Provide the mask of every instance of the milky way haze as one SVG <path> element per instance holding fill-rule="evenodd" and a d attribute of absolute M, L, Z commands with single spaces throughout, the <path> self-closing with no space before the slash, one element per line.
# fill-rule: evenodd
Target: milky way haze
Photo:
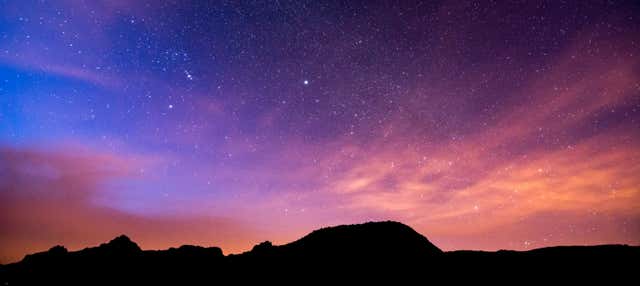
<path fill-rule="evenodd" d="M 0 1 L 0 264 L 19 260 L 22 256 L 60 243 L 74 249 L 103 242 L 125 232 L 145 248 L 162 248 L 184 244 L 217 245 L 227 253 L 242 251 L 265 239 L 283 244 L 321 226 L 376 220 L 399 220 L 413 227 L 443 249 L 524 249 L 563 244 L 640 243 L 640 5 L 635 1 L 528 1 L 503 3 L 452 1 L 254 1 L 242 4 L 237 1 Z"/>

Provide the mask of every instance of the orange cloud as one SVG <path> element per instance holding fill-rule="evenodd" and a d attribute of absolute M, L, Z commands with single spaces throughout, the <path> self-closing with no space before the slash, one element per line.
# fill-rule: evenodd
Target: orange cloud
<path fill-rule="evenodd" d="M 3 147 L 0 152 L 0 260 L 4 263 L 19 260 L 25 254 L 45 250 L 55 244 L 62 244 L 73 249 L 99 244 L 123 233 L 129 235 L 144 248 L 158 249 L 183 244 L 192 244 L 221 246 L 226 251 L 235 251 L 244 250 L 248 241 L 252 241 L 250 229 L 237 220 L 223 217 L 165 217 L 161 216 L 149 217 L 129 214 L 97 204 L 93 201 L 105 191 L 104 184 L 111 180 L 138 176 L 136 170 L 152 161 L 147 158 L 124 158 L 113 155 L 79 151 L 65 151 L 47 152 Z"/>

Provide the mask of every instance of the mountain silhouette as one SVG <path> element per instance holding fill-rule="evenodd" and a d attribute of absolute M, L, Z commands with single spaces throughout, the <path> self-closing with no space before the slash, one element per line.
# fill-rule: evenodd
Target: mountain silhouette
<path fill-rule="evenodd" d="M 545 283 L 550 279 L 570 281 L 603 281 L 610 284 L 619 281 L 636 281 L 635 265 L 640 257 L 640 247 L 623 245 L 577 246 L 550 247 L 528 251 L 459 251 L 443 252 L 425 237 L 402 223 L 387 221 L 329 227 L 316 230 L 294 242 L 282 245 L 274 245 L 268 241 L 257 244 L 251 251 L 225 256 L 220 248 L 186 245 L 165 250 L 143 250 L 126 236 L 122 235 L 106 243 L 76 251 L 69 251 L 62 246 L 55 246 L 47 251 L 28 255 L 20 262 L 0 266 L 0 285 L 52 285 L 175 284 L 180 285 L 265 283 L 308 284 L 320 282 L 330 283 L 367 282 L 404 284 L 413 281 L 432 282 L 471 282 L 518 283 L 523 281 Z"/>
<path fill-rule="evenodd" d="M 372 222 L 356 225 L 345 225 L 320 229 L 298 240 L 283 246 L 283 248 L 294 253 L 319 257 L 350 255 L 346 256 L 361 255 L 365 256 L 406 257 L 416 256 L 417 257 L 437 255 L 442 254 L 441 250 L 431 243 L 427 238 L 405 225 L 397 222 L 389 221 L 385 222 Z"/>
<path fill-rule="evenodd" d="M 316 230 L 296 241 L 280 246 L 273 246 L 270 242 L 266 241 L 257 245 L 249 253 L 244 253 L 242 257 L 250 257 L 271 256 L 312 259 L 316 260 L 325 259 L 359 259 L 365 262 L 382 257 L 389 258 L 418 258 L 439 255 L 444 253 L 424 237 L 406 225 L 396 222 L 389 221 L 385 222 L 372 222 L 354 225 L 344 225 L 324 228 Z"/>

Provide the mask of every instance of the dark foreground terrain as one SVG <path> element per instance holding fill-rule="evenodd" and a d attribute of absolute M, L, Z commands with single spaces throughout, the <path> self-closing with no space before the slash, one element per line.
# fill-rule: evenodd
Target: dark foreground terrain
<path fill-rule="evenodd" d="M 394 284 L 438 284 L 464 282 L 515 284 L 532 283 L 553 283 L 558 281 L 637 285 L 639 275 L 640 247 L 623 245 L 577 246 L 543 248 L 524 252 L 510 251 L 485 252 L 473 251 L 443 252 L 424 237 L 406 225 L 395 222 L 374 222 L 357 225 L 348 225 L 319 229 L 294 242 L 279 246 L 266 242 L 257 245 L 250 251 L 242 254 L 224 256 L 222 250 L 216 247 L 183 246 L 166 250 L 142 250 L 126 236 L 121 236 L 99 246 L 71 252 L 58 245 L 45 252 L 27 255 L 22 261 L 0 267 L 0 285 L 94 285 L 98 284 L 119 285 L 150 285 L 165 284 L 186 285 L 245 284 L 251 282 L 262 284 L 314 284 L 319 282 L 343 284 L 347 282 L 384 282 Z"/>

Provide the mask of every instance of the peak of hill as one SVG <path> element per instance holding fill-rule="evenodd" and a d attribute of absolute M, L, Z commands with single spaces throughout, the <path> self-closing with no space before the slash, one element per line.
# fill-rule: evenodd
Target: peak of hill
<path fill-rule="evenodd" d="M 121 235 L 106 243 L 102 244 L 98 247 L 104 250 L 109 251 L 123 253 L 133 253 L 137 252 L 142 251 L 140 247 L 128 237 L 125 235 Z"/>
<path fill-rule="evenodd" d="M 298 240 L 283 246 L 287 251 L 298 251 L 306 255 L 329 256 L 343 255 L 374 256 L 415 257 L 438 255 L 443 252 L 434 245 L 425 237 L 408 226 L 398 222 L 387 221 L 383 222 L 370 222 L 362 224 L 343 225 L 318 229 Z"/>

